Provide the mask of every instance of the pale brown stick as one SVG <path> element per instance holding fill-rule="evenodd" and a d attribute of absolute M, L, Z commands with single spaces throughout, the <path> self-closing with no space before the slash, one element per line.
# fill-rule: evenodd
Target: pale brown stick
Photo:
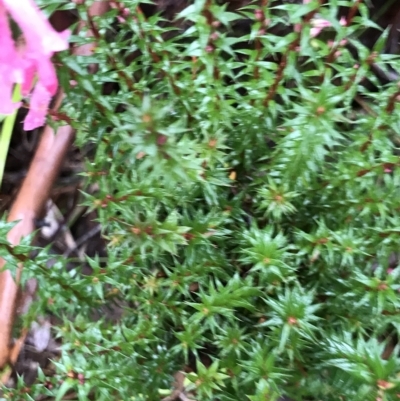
<path fill-rule="evenodd" d="M 32 161 L 30 168 L 9 214 L 8 221 L 20 220 L 18 224 L 9 232 L 8 239 L 11 244 L 15 245 L 19 243 L 21 238 L 32 233 L 35 229 L 35 221 L 49 197 L 50 190 L 57 176 L 65 155 L 74 137 L 74 130 L 69 126 L 59 127 L 56 134 L 50 126 L 45 126 L 39 146 Z M 12 354 L 11 339 L 11 334 L 14 321 L 17 299 L 19 278 L 22 271 L 22 265 L 20 265 L 17 272 L 17 276 L 15 282 L 10 272 L 6 270 L 0 273 L 0 369 L 4 368 L 12 360 L 17 358 Z M 93 16 L 105 14 L 109 6 L 107 1 L 100 1 L 92 4 L 88 14 Z M 64 96 L 61 91 L 57 96 L 54 109 L 58 109 Z M 75 49 L 76 54 L 84 55 L 88 54 L 88 46 Z M 0 259 L 0 270 L 5 266 L 5 261 Z"/>

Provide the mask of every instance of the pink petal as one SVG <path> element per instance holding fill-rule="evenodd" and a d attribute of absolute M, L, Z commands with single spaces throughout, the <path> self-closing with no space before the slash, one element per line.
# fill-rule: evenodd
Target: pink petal
<path fill-rule="evenodd" d="M 328 21 L 324 19 L 318 18 L 316 18 L 311 20 L 311 25 L 314 27 L 321 28 L 330 27 L 332 24 Z"/>
<path fill-rule="evenodd" d="M 28 94 L 31 88 L 33 83 L 33 79 L 36 73 L 37 73 L 42 84 L 46 88 L 49 93 L 53 95 L 56 93 L 58 85 L 58 81 L 55 69 L 53 64 L 51 60 L 51 56 L 44 55 L 43 54 L 41 58 L 36 56 L 38 55 L 31 51 L 28 47 L 23 54 L 24 62 L 24 74 L 23 85 L 22 90 L 24 95 Z"/>
<path fill-rule="evenodd" d="M 7 10 L 20 27 L 24 35 L 26 41 L 27 47 L 38 53 L 50 56 L 55 52 L 65 50 L 68 48 L 68 42 L 65 37 L 65 35 L 57 33 L 40 10 L 33 0 L 2 0 Z"/>
<path fill-rule="evenodd" d="M 315 37 L 319 35 L 319 34 L 324 28 L 329 27 L 332 25 L 329 21 L 319 18 L 315 18 L 311 20 L 311 23 L 312 27 L 310 31 L 310 35 L 311 37 Z"/>
<path fill-rule="evenodd" d="M 313 38 L 319 35 L 319 34 L 322 30 L 322 28 L 314 27 L 315 28 L 311 28 L 310 32 L 310 36 Z"/>
<path fill-rule="evenodd" d="M 25 119 L 24 124 L 24 130 L 28 131 L 44 125 L 45 123 L 47 113 L 49 104 L 51 100 L 52 96 L 43 84 L 39 81 L 34 88 L 30 102 L 30 106 L 28 114 Z"/>
<path fill-rule="evenodd" d="M 11 114 L 19 105 L 12 102 L 12 95 L 14 83 L 20 75 L 20 71 L 18 67 L 19 56 L 15 48 L 15 47 L 6 12 L 2 3 L 0 1 L 0 114 Z"/>
<path fill-rule="evenodd" d="M 47 90 L 52 96 L 57 92 L 58 82 L 56 72 L 53 64 L 52 63 L 50 58 L 45 57 L 36 61 L 36 65 L 39 77 L 41 83 Z"/>
<path fill-rule="evenodd" d="M 6 10 L 4 6 L 0 0 L 0 46 L 1 50 L 0 55 L 0 65 L 4 67 L 5 66 L 8 68 L 17 68 L 18 53 L 17 53 L 14 42 L 12 37 L 12 33 L 10 28 Z"/>
<path fill-rule="evenodd" d="M 30 92 L 33 86 L 34 80 L 36 73 L 36 67 L 35 63 L 29 60 L 24 60 L 23 79 L 22 78 L 21 92 L 23 96 L 27 96 Z"/>

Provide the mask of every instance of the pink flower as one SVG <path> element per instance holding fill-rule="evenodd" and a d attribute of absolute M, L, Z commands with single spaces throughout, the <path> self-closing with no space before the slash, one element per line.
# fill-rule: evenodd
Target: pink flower
<path fill-rule="evenodd" d="M 44 125 L 48 107 L 52 97 L 57 91 L 58 83 L 55 69 L 51 61 L 52 53 L 68 49 L 68 43 L 67 38 L 70 32 L 57 33 L 52 27 L 33 0 L 0 0 L 0 83 L 1 87 L 0 98 L 0 114 L 10 114 L 20 105 L 12 103 L 11 94 L 15 83 L 20 83 L 23 95 L 29 95 L 36 75 L 37 75 L 37 82 L 31 94 L 30 109 L 24 123 L 24 130 L 31 130 L 40 126 Z M 8 14 L 12 17 L 22 31 L 25 42 L 24 49 L 17 49 L 13 40 L 8 19 Z"/>
<path fill-rule="evenodd" d="M 329 21 L 319 18 L 313 18 L 311 21 L 312 29 L 311 27 L 310 33 L 311 37 L 315 37 L 319 35 L 319 34 L 324 28 L 332 26 L 332 25 Z M 343 16 L 340 20 L 340 24 L 343 26 L 347 25 L 346 24 L 346 20 Z M 311 2 L 313 0 L 303 0 L 303 4 L 307 4 Z"/>
<path fill-rule="evenodd" d="M 324 28 L 332 26 L 332 24 L 328 21 L 324 19 L 318 18 L 313 18 L 311 21 L 312 29 L 311 27 L 310 33 L 311 37 L 315 37 L 319 35 L 319 34 Z M 339 20 L 340 25 L 345 26 L 346 26 L 347 22 L 345 18 L 341 16 L 340 22 Z"/>
<path fill-rule="evenodd" d="M 310 31 L 310 33 L 311 37 L 315 37 L 319 35 L 319 34 L 324 28 L 332 26 L 330 25 L 332 24 L 328 21 L 320 18 L 314 18 L 316 19 L 312 19 L 311 22 L 312 27 Z"/>

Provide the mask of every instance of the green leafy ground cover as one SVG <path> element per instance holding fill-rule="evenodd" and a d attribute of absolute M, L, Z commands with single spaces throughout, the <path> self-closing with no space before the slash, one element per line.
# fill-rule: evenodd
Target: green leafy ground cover
<path fill-rule="evenodd" d="M 400 226 L 399 113 L 397 81 L 382 82 L 371 67 L 399 71 L 399 57 L 384 52 L 388 32 L 384 32 L 371 50 L 358 40 L 367 26 L 375 26 L 364 3 L 351 15 L 355 2 L 333 0 L 321 5 L 315 0 L 306 5 L 272 1 L 263 6 L 251 4 L 234 12 L 212 1 L 196 0 L 181 13 L 180 29 L 165 23 L 160 15 L 144 16 L 134 0 L 125 2 L 126 12 L 116 5 L 105 17 L 95 19 L 97 46 L 92 57 L 61 56 L 60 78 L 68 93 L 62 111 L 77 129 L 77 145 L 96 144 L 95 154 L 86 163 L 85 183 L 99 188 L 95 194 L 85 194 L 85 205 L 96 211 L 108 244 L 108 257 L 89 259 L 93 275 L 82 275 L 80 267 L 67 271 L 61 259 L 50 270 L 43 267 L 48 253 L 42 251 L 26 269 L 26 276 L 39 278 L 39 299 L 34 312 L 46 310 L 65 322 L 55 330 L 64 343 L 53 377 L 42 375 L 28 393 L 12 389 L 14 399 L 35 399 L 41 394 L 61 398 L 71 390 L 78 400 L 161 400 L 160 390 L 172 389 L 173 374 L 186 370 L 185 388 L 195 400 L 276 400 L 284 394 L 295 400 L 396 400 L 400 391 L 398 350 L 391 350 L 400 330 L 398 253 Z M 116 302 L 123 311 L 120 320 L 93 319 L 93 311 Z M 332 24 L 314 38 L 310 32 L 317 17 Z M 345 7 L 346 24 L 340 23 L 339 6 Z M 234 28 L 247 18 L 249 31 Z M 88 73 L 86 65 L 98 64 L 98 73 Z M 85 42 L 83 34 L 72 38 L 77 45 Z M 76 6 L 85 19 L 87 4 Z"/>

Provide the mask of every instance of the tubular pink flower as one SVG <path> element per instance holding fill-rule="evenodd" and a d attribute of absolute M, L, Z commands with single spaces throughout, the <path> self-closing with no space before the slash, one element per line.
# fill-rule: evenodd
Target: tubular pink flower
<path fill-rule="evenodd" d="M 1 87 L 0 100 L 0 114 L 9 114 L 19 107 L 11 102 L 11 95 L 14 83 L 20 83 L 23 95 L 28 95 L 32 87 L 36 74 L 38 79 L 31 96 L 30 109 L 24 123 L 24 129 L 29 130 L 36 128 L 44 124 L 48 106 L 52 96 L 56 93 L 58 85 L 57 76 L 51 58 L 54 53 L 68 48 L 68 32 L 57 33 L 52 27 L 33 0 L 0 0 L 0 83 Z M 21 28 L 25 42 L 24 50 L 17 51 L 12 36 L 8 21 L 7 12 Z"/>

